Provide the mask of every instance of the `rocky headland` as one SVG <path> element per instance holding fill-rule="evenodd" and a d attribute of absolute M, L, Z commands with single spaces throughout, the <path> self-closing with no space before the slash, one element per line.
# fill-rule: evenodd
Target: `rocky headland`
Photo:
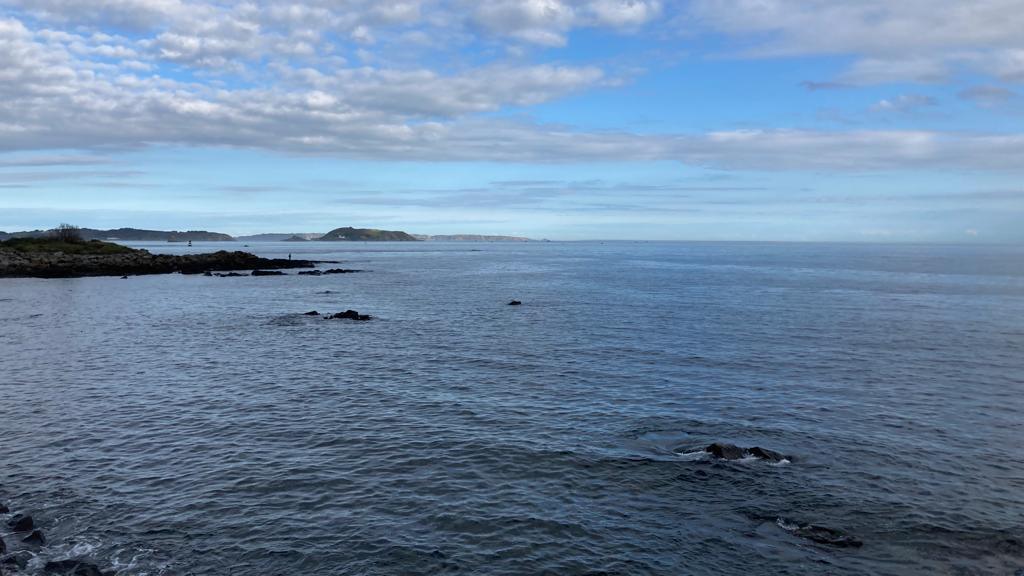
<path fill-rule="evenodd" d="M 177 273 L 188 274 L 201 274 L 207 272 L 241 270 L 272 270 L 315 267 L 316 261 L 262 258 L 242 251 L 220 251 L 202 254 L 176 255 L 153 254 L 148 251 L 100 241 L 65 242 L 49 239 L 15 239 L 0 242 L 0 277 L 23 277 L 62 278 L 92 276 L 120 276 Z"/>

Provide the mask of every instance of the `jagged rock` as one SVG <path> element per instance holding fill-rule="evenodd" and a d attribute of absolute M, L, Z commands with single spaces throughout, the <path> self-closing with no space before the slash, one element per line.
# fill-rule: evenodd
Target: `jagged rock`
<path fill-rule="evenodd" d="M 845 534 L 838 530 L 822 526 L 814 525 L 806 525 L 797 528 L 792 532 L 796 535 L 814 542 L 839 547 L 859 547 L 863 546 L 863 542 L 856 538 Z"/>
<path fill-rule="evenodd" d="M 95 565 L 77 560 L 48 561 L 44 567 L 44 573 L 62 576 L 107 576 Z"/>
<path fill-rule="evenodd" d="M 254 269 L 251 274 L 253 276 L 278 276 L 285 275 L 285 273 L 277 270 L 266 270 Z"/>
<path fill-rule="evenodd" d="M 350 309 L 343 312 L 327 316 L 327 319 L 348 319 L 360 321 L 366 321 L 371 319 L 372 317 L 369 315 L 360 314 L 356 311 Z"/>
<path fill-rule="evenodd" d="M 728 460 L 735 460 L 742 459 L 746 454 L 745 450 L 735 445 L 722 443 L 714 443 L 705 448 L 705 451 L 713 455 L 718 458 Z"/>
<path fill-rule="evenodd" d="M 37 529 L 32 531 L 30 535 L 21 540 L 23 542 L 29 544 L 41 546 L 46 544 L 46 539 L 44 535 L 40 530 Z"/>
<path fill-rule="evenodd" d="M 56 278 L 92 276 L 124 276 L 148 274 L 161 274 L 179 272 L 185 274 L 203 274 L 207 272 L 238 270 L 268 270 L 294 268 L 314 268 L 318 262 L 303 260 L 273 259 L 261 258 L 249 253 L 220 251 L 214 253 L 178 255 L 152 254 L 147 251 L 127 248 L 112 248 L 107 243 L 97 243 L 94 247 L 91 243 L 87 245 L 96 252 L 73 253 L 41 251 L 26 252 L 7 246 L 0 246 L 0 277 L 33 277 Z"/>
<path fill-rule="evenodd" d="M 14 515 L 8 522 L 8 525 L 16 532 L 26 532 L 31 531 L 34 527 L 34 519 L 29 515 L 19 514 Z"/>
<path fill-rule="evenodd" d="M 508 305 L 513 306 L 518 306 L 522 304 L 521 301 L 515 300 L 513 300 L 509 302 Z"/>
<path fill-rule="evenodd" d="M 793 459 L 778 452 L 758 447 L 744 448 L 732 444 L 722 443 L 714 443 L 705 448 L 705 451 L 720 459 L 729 460 L 737 460 L 749 457 L 753 457 L 775 463 Z"/>
<path fill-rule="evenodd" d="M 319 312 L 314 310 L 304 313 L 303 314 L 303 315 L 310 316 L 318 316 L 319 314 Z"/>
<path fill-rule="evenodd" d="M 778 452 L 758 447 L 753 447 L 748 449 L 750 455 L 761 459 L 773 462 L 780 462 L 789 458 Z"/>

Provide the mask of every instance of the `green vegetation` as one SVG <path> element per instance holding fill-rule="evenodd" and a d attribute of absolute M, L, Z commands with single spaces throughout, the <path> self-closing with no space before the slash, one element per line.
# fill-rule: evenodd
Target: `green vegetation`
<path fill-rule="evenodd" d="M 85 241 L 68 240 L 59 238 L 15 238 L 0 242 L 0 249 L 8 249 L 24 253 L 52 253 L 61 252 L 69 254 L 96 255 L 130 253 L 136 250 L 122 245 L 97 240 Z"/>
<path fill-rule="evenodd" d="M 323 236 L 317 239 L 323 241 L 416 241 L 416 238 L 402 231 L 393 231 L 373 229 L 361 229 L 348 227 L 334 229 Z"/>

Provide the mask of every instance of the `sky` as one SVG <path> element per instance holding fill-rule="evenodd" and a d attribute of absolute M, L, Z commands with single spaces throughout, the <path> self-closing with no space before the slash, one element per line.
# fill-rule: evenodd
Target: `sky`
<path fill-rule="evenodd" d="M 479 233 L 558 239 L 957 242 L 1024 243 L 1024 0 L 490 0 L 0 0 L 0 231 L 49 228 L 62 221 L 95 228 L 203 229 L 229 233 L 322 232 L 345 225 L 432 234 Z"/>

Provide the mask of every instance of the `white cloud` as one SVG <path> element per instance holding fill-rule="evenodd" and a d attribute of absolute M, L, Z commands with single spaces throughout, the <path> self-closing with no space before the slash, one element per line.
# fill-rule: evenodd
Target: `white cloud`
<path fill-rule="evenodd" d="M 915 0 L 695 0 L 683 21 L 688 24 L 729 34 L 741 39 L 762 37 L 747 53 L 768 56 L 831 54 L 849 54 L 863 57 L 848 74 L 848 79 L 863 83 L 906 81 L 930 82 L 945 76 L 951 66 L 965 66 L 995 74 L 1007 79 L 1024 80 L 1024 0 L 973 0 L 969 2 Z"/>
<path fill-rule="evenodd" d="M 890 112 L 909 113 L 927 107 L 932 107 L 937 106 L 938 102 L 935 98 L 928 96 L 916 94 L 902 94 L 896 97 L 888 99 L 884 99 L 872 106 L 871 110 L 875 112 Z"/>

